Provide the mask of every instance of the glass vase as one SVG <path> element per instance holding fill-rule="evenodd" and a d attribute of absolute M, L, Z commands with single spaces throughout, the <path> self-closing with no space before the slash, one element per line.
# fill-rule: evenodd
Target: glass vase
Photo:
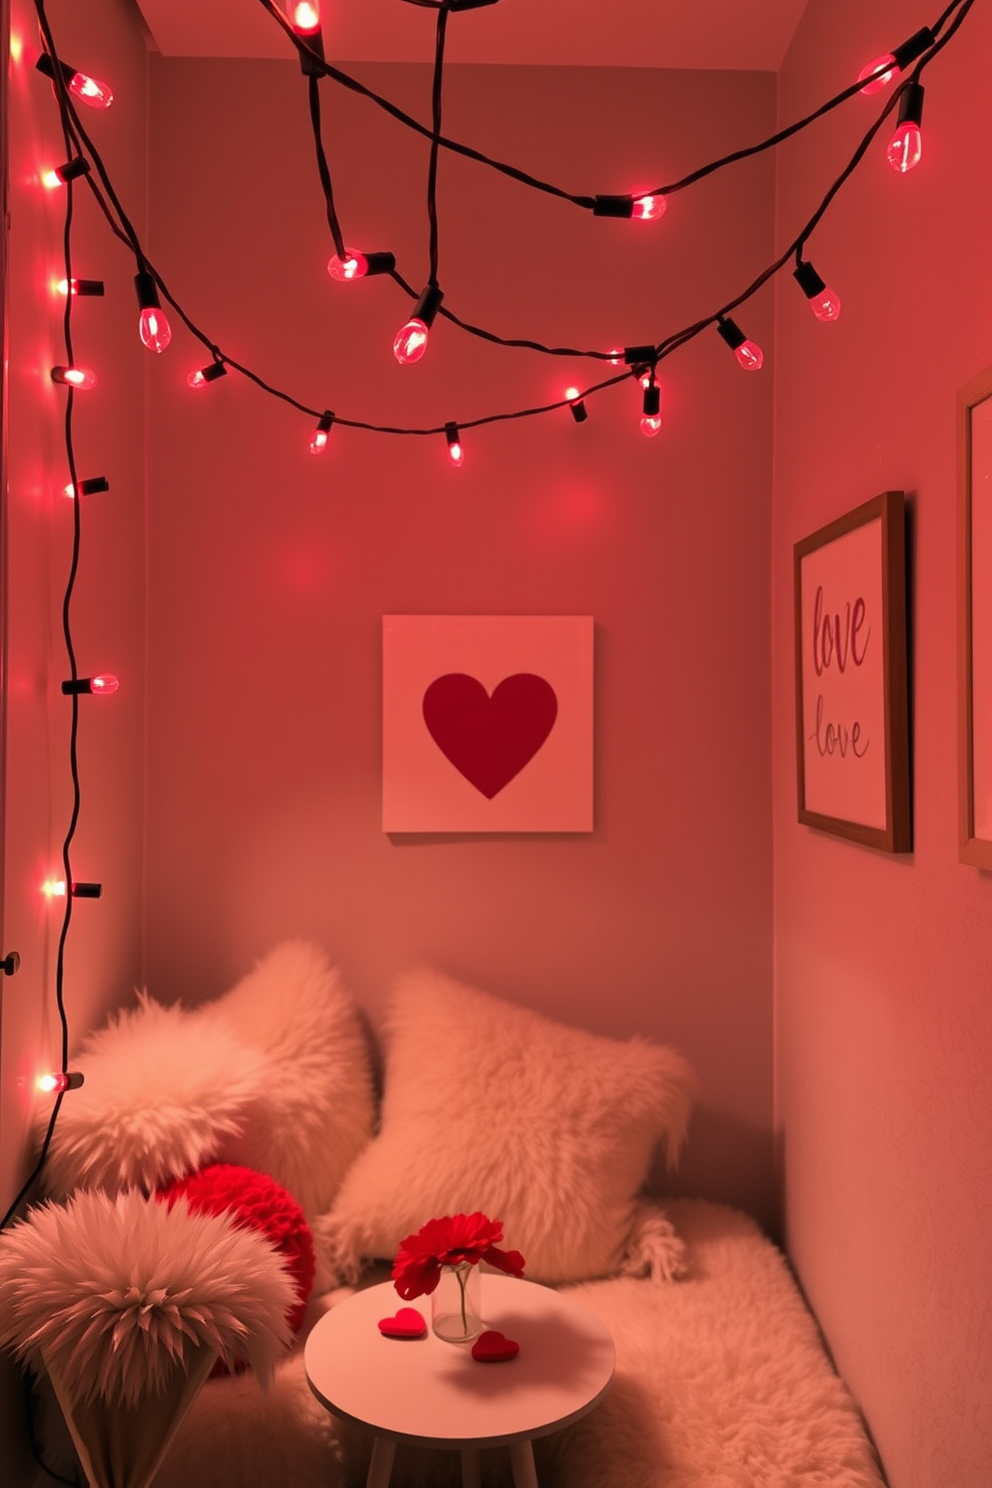
<path fill-rule="evenodd" d="M 432 1329 L 441 1340 L 453 1343 L 472 1342 L 483 1330 L 480 1301 L 481 1281 L 478 1265 L 463 1262 L 455 1265 L 441 1266 L 439 1283 L 432 1294 Z"/>

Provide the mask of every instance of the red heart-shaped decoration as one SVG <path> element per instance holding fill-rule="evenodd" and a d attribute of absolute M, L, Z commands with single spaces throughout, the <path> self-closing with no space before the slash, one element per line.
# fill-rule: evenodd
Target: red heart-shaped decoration
<path fill-rule="evenodd" d="M 519 1352 L 519 1344 L 496 1330 L 487 1330 L 480 1335 L 473 1345 L 471 1352 L 474 1359 L 480 1362 L 501 1362 L 515 1358 Z"/>
<path fill-rule="evenodd" d="M 422 708 L 425 724 L 438 747 L 453 766 L 488 799 L 492 799 L 530 762 L 546 741 L 556 720 L 558 703 L 554 688 L 542 677 L 524 672 L 503 678 L 490 696 L 478 679 L 460 672 L 438 676 L 425 691 Z"/>
<path fill-rule="evenodd" d="M 399 1309 L 396 1314 L 379 1320 L 378 1327 L 381 1333 L 387 1337 L 401 1339 L 419 1339 L 427 1334 L 427 1325 L 422 1315 L 415 1308 L 405 1307 Z"/>

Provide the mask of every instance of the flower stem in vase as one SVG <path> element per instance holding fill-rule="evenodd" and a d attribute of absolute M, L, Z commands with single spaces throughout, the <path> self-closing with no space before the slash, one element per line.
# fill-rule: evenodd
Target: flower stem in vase
<path fill-rule="evenodd" d="M 443 1265 L 437 1287 L 432 1294 L 432 1327 L 435 1334 L 445 1341 L 458 1343 L 469 1342 L 476 1338 L 483 1329 L 479 1299 L 480 1279 L 478 1266 L 465 1262 Z"/>

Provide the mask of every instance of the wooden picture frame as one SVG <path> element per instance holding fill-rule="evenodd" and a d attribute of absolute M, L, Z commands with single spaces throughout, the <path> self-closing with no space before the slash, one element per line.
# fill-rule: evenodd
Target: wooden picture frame
<path fill-rule="evenodd" d="M 958 580 L 959 857 L 962 862 L 992 871 L 992 367 L 960 389 L 957 396 L 959 517 Z"/>
<path fill-rule="evenodd" d="M 886 491 L 794 544 L 795 661 L 798 821 L 861 844 L 892 852 L 908 852 L 912 846 L 906 629 L 905 506 L 903 492 Z"/>

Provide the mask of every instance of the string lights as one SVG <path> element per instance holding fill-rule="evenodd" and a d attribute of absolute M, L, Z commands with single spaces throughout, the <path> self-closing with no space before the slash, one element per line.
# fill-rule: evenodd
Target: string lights
<path fill-rule="evenodd" d="M 734 298 L 693 324 L 673 332 L 651 346 L 644 364 L 654 366 L 713 325 L 725 337 L 735 309 L 753 296 L 799 252 L 893 110 L 906 108 L 903 159 L 913 160 L 914 103 L 902 103 L 908 90 L 919 87 L 919 75 L 955 34 L 975 0 L 951 0 L 933 26 L 922 28 L 842 91 L 808 115 L 763 140 L 709 162 L 676 181 L 626 195 L 576 194 L 444 135 L 440 125 L 440 88 L 447 13 L 475 7 L 464 0 L 439 0 L 431 129 L 323 58 L 318 6 L 287 4 L 286 14 L 271 0 L 259 1 L 294 44 L 306 72 L 320 179 L 335 250 L 327 265 L 331 277 L 342 282 L 377 274 L 387 276 L 418 305 L 394 338 L 394 353 L 404 366 L 423 357 L 433 322 L 439 317 L 494 345 L 524 348 L 546 355 L 588 358 L 615 364 L 615 351 L 549 345 L 526 337 L 505 337 L 458 316 L 443 300 L 437 277 L 436 157 L 439 149 L 457 153 L 531 188 L 552 195 L 599 216 L 625 216 L 656 220 L 667 208 L 673 195 L 725 167 L 777 146 L 893 70 L 885 58 L 891 57 L 901 71 L 916 61 L 912 76 L 898 84 L 839 176 L 791 245 Z M 398 271 L 391 252 L 364 253 L 346 246 L 334 206 L 330 174 L 320 133 L 319 82 L 326 78 L 371 101 L 401 124 L 431 140 L 428 200 L 431 235 L 431 276 L 420 296 Z M 85 179 L 114 232 L 144 261 L 162 296 L 176 310 L 188 330 L 210 349 L 214 363 L 188 376 L 189 384 L 197 389 L 232 369 L 262 390 L 316 420 L 322 411 L 273 384 L 221 349 L 182 309 L 146 256 L 90 138 L 70 102 L 70 131 L 77 152 L 92 161 L 101 183 Z M 339 415 L 334 420 L 342 427 L 393 435 L 418 435 L 443 432 L 444 426 L 401 426 Z M 549 413 L 561 405 L 557 402 L 487 414 L 459 422 L 462 429 Z M 742 366 L 756 371 L 763 354 L 747 337 L 734 349 Z M 627 371 L 588 386 L 583 397 L 591 397 L 625 380 Z M 429 314 L 416 312 L 425 298 Z M 43 0 L 35 0 L 39 15 L 43 15 Z"/>

